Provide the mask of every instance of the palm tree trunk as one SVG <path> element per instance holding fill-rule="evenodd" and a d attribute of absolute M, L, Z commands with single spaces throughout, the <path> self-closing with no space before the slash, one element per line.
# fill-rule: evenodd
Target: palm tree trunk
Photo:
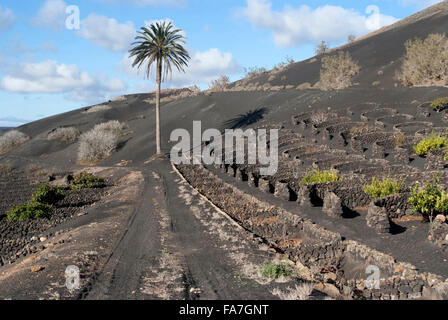
<path fill-rule="evenodd" d="M 160 104 L 161 82 L 162 62 L 160 58 L 157 62 L 157 69 L 156 90 L 156 142 L 157 154 L 161 154 L 161 143 L 160 122 Z"/>

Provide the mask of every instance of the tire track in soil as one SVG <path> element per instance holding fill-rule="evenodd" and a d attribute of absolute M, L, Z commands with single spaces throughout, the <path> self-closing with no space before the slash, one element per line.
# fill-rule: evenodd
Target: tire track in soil
<path fill-rule="evenodd" d="M 166 206 L 170 219 L 174 237 L 174 242 L 178 246 L 177 251 L 182 253 L 187 279 L 187 299 L 256 299 L 276 299 L 275 295 L 271 293 L 275 288 L 277 292 L 283 292 L 292 286 L 301 282 L 297 275 L 286 278 L 281 278 L 275 281 L 262 277 L 259 270 L 264 261 L 273 261 L 280 262 L 281 256 L 270 250 L 268 246 L 260 243 L 244 230 L 237 227 L 208 202 L 186 182 L 181 179 L 172 168 L 169 161 L 159 161 L 153 163 L 163 178 L 164 182 Z"/>
<path fill-rule="evenodd" d="M 171 167 L 170 162 L 166 160 L 155 160 L 143 170 L 145 178 L 145 187 L 126 231 L 103 270 L 93 285 L 85 299 L 148 299 L 177 300 L 216 299 L 277 299 L 271 291 L 284 292 L 291 287 L 302 282 L 298 275 L 273 281 L 262 277 L 258 268 L 266 261 L 280 261 L 280 256 L 234 225 L 176 174 Z"/>
<path fill-rule="evenodd" d="M 159 214 L 153 207 L 154 196 L 155 196 L 154 184 L 148 171 L 144 171 L 145 182 L 145 186 L 132 218 L 130 220 L 127 229 L 112 254 L 109 260 L 93 285 L 85 299 L 101 300 L 110 299 L 115 300 L 138 299 L 146 298 L 139 295 L 139 290 L 141 282 L 141 275 L 146 269 L 148 265 L 156 265 L 160 252 L 160 235 L 158 226 L 159 220 Z"/>

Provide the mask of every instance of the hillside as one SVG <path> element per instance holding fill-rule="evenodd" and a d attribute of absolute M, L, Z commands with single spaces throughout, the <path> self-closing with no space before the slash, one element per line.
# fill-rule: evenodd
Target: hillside
<path fill-rule="evenodd" d="M 0 133 L 2 134 L 12 129 L 8 127 L 0 127 Z"/>
<path fill-rule="evenodd" d="M 195 93 L 187 90 L 164 91 L 161 112 L 163 157 L 155 157 L 155 116 L 154 93 L 126 95 L 96 106 L 90 106 L 36 121 L 17 128 L 31 139 L 0 156 L 0 259 L 0 298 L 125 299 L 283 299 L 292 285 L 301 285 L 295 298 L 312 299 L 448 299 L 447 269 L 448 225 L 444 216 L 429 224 L 427 215 L 414 213 L 409 203 L 411 188 L 416 182 L 428 182 L 437 174 L 443 189 L 448 185 L 448 167 L 444 148 L 418 156 L 413 147 L 432 132 L 447 135 L 448 110 L 435 111 L 428 102 L 448 95 L 448 87 L 400 87 L 394 78 L 402 63 L 405 40 L 442 32 L 448 28 L 448 2 L 443 2 L 343 47 L 360 63 L 361 71 L 350 88 L 334 91 L 311 89 L 297 90 L 298 84 L 318 82 L 321 57 L 315 57 L 289 66 L 275 75 L 266 74 L 232 84 L 229 91 Z M 192 133 L 193 121 L 201 121 L 202 129 L 255 128 L 278 129 L 278 171 L 269 177 L 260 173 L 261 166 L 233 162 L 220 165 L 173 165 L 168 156 L 174 143 L 168 141 L 173 130 L 183 128 Z M 83 133 L 109 120 L 117 120 L 125 125 L 117 148 L 110 157 L 96 163 L 78 164 L 79 141 L 50 140 L 48 134 L 59 128 L 73 127 Z M 22 222 L 2 219 L 10 208 L 27 202 L 40 183 L 61 184 L 67 194 L 55 204 L 51 217 Z M 373 179 L 391 178 L 401 183 L 398 193 L 377 199 L 363 190 Z M 268 279 L 259 272 L 265 261 L 280 262 L 295 270 L 287 275 L 284 282 Z M 65 291 L 64 268 L 73 263 L 83 268 L 82 287 L 76 291 Z M 73 177 L 84 169 L 105 179 L 100 185 L 79 190 L 73 187 Z M 308 175 L 317 169 L 331 171 L 338 177 L 330 181 L 306 183 Z M 381 271 L 381 289 L 367 288 L 365 280 L 372 265 Z M 247 90 L 250 84 L 253 89 L 268 84 L 277 90 Z"/>
<path fill-rule="evenodd" d="M 391 89 L 400 84 L 395 78 L 396 73 L 401 67 L 405 50 L 404 43 L 408 40 L 418 37 L 423 38 L 432 33 L 445 33 L 448 28 L 448 2 L 444 1 L 396 23 L 364 36 L 349 44 L 330 50 L 328 54 L 332 54 L 338 50 L 348 51 L 355 60 L 359 61 L 362 70 L 354 80 L 358 88 L 371 88 L 374 81 L 380 81 L 379 87 Z M 269 73 L 250 79 L 246 84 L 254 84 L 263 85 L 267 82 L 273 86 L 291 86 L 296 87 L 304 83 L 315 84 L 319 79 L 322 56 L 317 56 L 291 65 L 285 70 L 275 74 L 275 78 L 269 82 Z"/>
<path fill-rule="evenodd" d="M 164 142 L 168 142 L 169 134 L 176 128 L 190 129 L 193 120 L 203 120 L 203 126 L 223 129 L 225 122 L 241 114 L 259 108 L 265 108 L 265 122 L 286 120 L 294 113 L 306 111 L 310 108 L 348 106 L 368 103 L 379 106 L 396 105 L 407 105 L 414 100 L 421 103 L 432 100 L 444 94 L 446 88 L 399 88 L 395 75 L 401 66 L 405 50 L 404 45 L 406 40 L 425 36 L 431 33 L 443 33 L 448 27 L 448 2 L 443 2 L 374 33 L 347 45 L 344 49 L 350 52 L 354 59 L 359 61 L 361 70 L 354 80 L 355 85 L 349 89 L 336 92 L 322 92 L 318 90 L 287 90 L 267 92 L 251 91 L 202 94 L 163 103 L 164 112 L 162 114 Z M 61 126 L 75 126 L 84 131 L 103 121 L 115 119 L 132 123 L 131 128 L 133 132 L 124 148 L 107 160 L 106 164 L 122 159 L 122 154 L 129 155 L 136 161 L 142 161 L 153 152 L 153 130 L 149 130 L 154 124 L 153 105 L 145 102 L 151 102 L 155 95 L 151 93 L 131 95 L 124 100 L 111 101 L 105 104 L 113 108 L 107 111 L 91 114 L 83 113 L 88 107 L 34 122 L 21 127 L 24 132 L 35 139 L 13 152 L 20 156 L 35 157 L 50 153 L 50 158 L 70 155 L 70 162 L 75 163 L 76 145 L 68 146 L 70 152 L 64 152 L 65 146 L 45 141 L 45 135 L 50 131 Z M 275 74 L 275 80 L 269 81 L 269 73 L 253 78 L 243 80 L 248 85 L 254 84 L 261 86 L 268 83 L 272 86 L 297 86 L 304 83 L 315 84 L 319 79 L 321 57 L 319 56 L 288 66 L 285 70 Z M 192 91 L 168 90 L 162 93 L 162 100 L 167 95 L 184 93 L 188 96 Z M 380 81 L 380 86 L 372 86 L 373 81 Z M 166 143 L 164 147 L 168 152 L 169 147 Z M 238 86 L 239 81 L 230 86 Z M 39 143 L 32 143 L 37 139 Z"/>

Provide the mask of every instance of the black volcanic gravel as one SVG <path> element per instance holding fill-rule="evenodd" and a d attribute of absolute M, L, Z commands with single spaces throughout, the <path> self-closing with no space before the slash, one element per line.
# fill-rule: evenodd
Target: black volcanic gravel
<path fill-rule="evenodd" d="M 410 115 L 404 115 L 399 114 L 395 115 L 377 118 L 379 119 L 376 120 L 385 124 L 391 125 L 395 125 L 403 123 L 414 120 L 414 118 Z"/>
<path fill-rule="evenodd" d="M 36 187 L 28 177 L 25 173 L 17 170 L 12 170 L 12 171 L 0 168 L 0 217 L 6 214 L 11 207 L 25 203 L 29 200 Z"/>
<path fill-rule="evenodd" d="M 52 228 L 81 214 L 85 214 L 87 206 L 99 201 L 105 195 L 110 188 L 107 187 L 103 188 L 76 190 L 67 190 L 65 198 L 57 203 L 50 219 L 43 219 L 16 221 L 9 221 L 5 219 L 0 220 L 0 266 L 8 263 L 12 263 L 19 259 L 43 249 L 43 247 L 40 242 L 40 237 L 44 237 L 48 238 L 53 235 L 50 231 Z"/>

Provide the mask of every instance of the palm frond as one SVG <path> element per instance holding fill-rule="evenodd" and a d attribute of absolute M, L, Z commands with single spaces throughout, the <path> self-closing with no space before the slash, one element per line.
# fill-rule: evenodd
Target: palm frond
<path fill-rule="evenodd" d="M 145 68 L 146 78 L 150 77 L 153 64 L 162 63 L 162 81 L 172 74 L 174 66 L 179 72 L 184 72 L 188 64 L 190 57 L 187 51 L 184 47 L 185 43 L 185 38 L 180 29 L 175 29 L 171 22 L 156 22 L 147 27 L 142 27 L 135 38 L 130 51 L 129 49 L 129 57 L 133 59 L 132 67 L 137 67 L 138 69 Z"/>

